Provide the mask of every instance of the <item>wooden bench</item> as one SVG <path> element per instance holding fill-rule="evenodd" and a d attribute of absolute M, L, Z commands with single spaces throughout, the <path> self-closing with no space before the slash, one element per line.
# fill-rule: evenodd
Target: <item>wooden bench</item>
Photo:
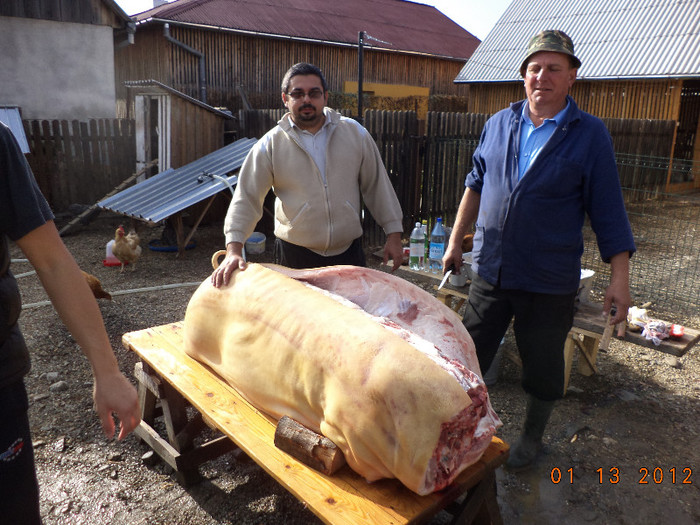
<path fill-rule="evenodd" d="M 326 524 L 422 524 L 445 508 L 454 516 L 453 523 L 502 523 L 496 497 L 495 469 L 506 461 L 509 446 L 495 436 L 479 462 L 466 469 L 447 489 L 421 498 L 395 480 L 381 480 L 370 485 L 346 465 L 332 476 L 326 476 L 306 466 L 274 446 L 276 420 L 257 410 L 204 365 L 186 355 L 183 350 L 182 323 L 175 323 L 124 334 L 123 345 L 141 358 L 135 368 L 143 419 L 135 433 L 177 472 L 178 479 L 185 485 L 199 480 L 198 466 L 235 446 L 239 447 L 271 476 L 301 501 Z M 195 445 L 195 439 L 207 426 L 220 431 L 223 435 Z M 155 418 L 163 418 L 166 436 L 161 436 L 154 428 Z"/>
<path fill-rule="evenodd" d="M 589 376 L 597 372 L 596 360 L 599 350 L 607 350 L 615 329 L 603 316 L 601 304 L 583 302 L 578 304 L 573 324 L 564 347 L 565 369 L 564 394 L 567 391 L 575 353 L 578 349 L 577 371 L 582 375 Z M 468 299 L 468 286 L 456 287 L 447 282 L 442 289 L 437 290 L 442 275 L 413 270 L 403 265 L 396 273 L 408 277 L 412 277 L 433 285 L 437 298 L 457 313 Z M 686 327 L 684 336 L 679 339 L 665 339 L 658 346 L 637 332 L 626 331 L 622 340 L 676 356 L 681 357 L 700 341 L 700 331 Z M 521 365 L 518 353 L 510 352 L 506 354 L 516 364 Z M 389 271 L 391 264 L 382 265 L 382 270 Z"/>
<path fill-rule="evenodd" d="M 587 376 L 597 373 L 596 361 L 599 350 L 607 351 L 615 328 L 603 315 L 602 305 L 588 302 L 578 303 L 573 325 L 569 333 L 564 347 L 565 369 L 565 375 L 564 394 L 567 391 L 571 373 L 575 351 L 578 350 L 579 354 L 577 369 L 580 374 Z M 679 339 L 668 339 L 661 341 L 661 345 L 656 345 L 638 332 L 633 332 L 626 330 L 622 340 L 676 356 L 681 357 L 700 341 L 700 331 L 692 329 L 686 327 L 683 337 Z M 468 298 L 467 286 L 460 290 L 447 285 L 436 292 L 439 300 L 457 312 Z M 519 357 L 515 354 L 508 354 L 509 358 L 519 364 Z"/>

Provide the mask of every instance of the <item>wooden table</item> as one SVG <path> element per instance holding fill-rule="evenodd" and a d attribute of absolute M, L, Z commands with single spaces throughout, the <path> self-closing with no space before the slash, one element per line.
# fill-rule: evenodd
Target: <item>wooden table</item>
<path fill-rule="evenodd" d="M 583 376 L 589 376 L 597 372 L 596 362 L 599 350 L 607 350 L 615 328 L 606 321 L 601 304 L 587 302 L 578 303 L 573 325 L 567 337 L 564 349 L 565 367 L 564 395 L 567 390 L 573 363 L 573 359 L 576 349 L 579 354 L 577 369 Z M 436 290 L 443 275 L 422 271 L 417 271 L 403 266 L 396 272 L 405 277 L 412 277 L 433 285 L 438 299 L 457 313 L 468 298 L 469 282 L 463 287 L 454 287 L 448 281 L 441 290 Z M 700 341 L 700 331 L 686 327 L 684 336 L 679 339 L 665 339 L 658 346 L 637 332 L 625 331 L 625 335 L 621 339 L 645 347 L 650 348 L 679 357 L 683 356 Z M 506 355 L 517 364 L 521 365 L 519 357 L 515 352 Z M 381 265 L 386 272 L 392 266 Z"/>
<path fill-rule="evenodd" d="M 448 487 L 442 491 L 421 497 L 407 489 L 396 480 L 384 480 L 368 484 L 346 465 L 332 476 L 326 476 L 295 460 L 274 445 L 276 420 L 257 410 L 204 365 L 186 355 L 183 350 L 182 323 L 175 323 L 124 334 L 123 345 L 137 354 L 141 361 L 135 368 L 143 419 L 135 433 L 177 472 L 178 478 L 185 485 L 199 480 L 198 465 L 234 447 L 239 447 L 270 475 L 302 502 L 326 524 L 422 524 L 446 508 L 454 517 L 453 523 L 502 523 L 496 499 L 495 469 L 504 463 L 508 454 L 508 445 L 495 437 L 479 461 L 467 469 Z M 195 439 L 207 425 L 219 431 L 224 435 L 201 444 L 195 444 Z M 154 428 L 155 419 L 163 417 L 167 436 L 160 436 Z M 196 416 L 188 418 L 187 406 L 195 407 Z"/>

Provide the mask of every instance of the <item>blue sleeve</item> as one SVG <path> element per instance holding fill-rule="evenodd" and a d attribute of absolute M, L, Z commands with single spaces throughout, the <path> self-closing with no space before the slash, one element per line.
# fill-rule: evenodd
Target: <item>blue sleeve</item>
<path fill-rule="evenodd" d="M 591 223 L 591 227 L 595 233 L 600 254 L 603 260 L 607 263 L 613 255 L 627 251 L 631 256 L 636 250 L 633 235 L 625 207 L 611 139 L 609 133 L 602 122 L 596 119 L 598 128 L 594 130 L 595 136 L 599 137 L 596 149 L 597 154 L 591 158 L 592 164 L 589 177 L 586 184 L 584 206 Z"/>
<path fill-rule="evenodd" d="M 472 157 L 472 170 L 467 175 L 465 182 L 465 186 L 481 194 L 484 182 L 483 178 L 486 169 L 485 160 L 482 154 L 482 149 L 487 139 L 486 135 L 490 123 L 487 121 L 482 131 L 479 143 Z"/>

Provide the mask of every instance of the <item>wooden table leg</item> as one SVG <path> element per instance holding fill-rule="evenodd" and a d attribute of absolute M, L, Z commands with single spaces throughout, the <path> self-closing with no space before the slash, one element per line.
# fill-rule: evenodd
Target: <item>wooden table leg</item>
<path fill-rule="evenodd" d="M 199 445 L 195 445 L 194 441 L 207 426 L 199 412 L 194 412 L 192 418 L 188 417 L 187 404 L 185 400 L 174 387 L 164 381 L 145 363 L 139 362 L 135 367 L 142 418 L 140 425 L 134 431 L 137 436 L 152 448 L 159 457 L 174 469 L 179 482 L 185 487 L 202 481 L 198 466 L 203 463 L 236 448 L 233 442 L 225 436 L 211 439 Z M 160 435 L 155 429 L 155 420 L 162 416 L 167 438 Z"/>
<path fill-rule="evenodd" d="M 494 470 L 488 469 L 479 483 L 469 490 L 466 497 L 462 502 L 455 510 L 446 509 L 454 515 L 450 525 L 485 524 L 502 525 L 503 523 L 497 500 L 497 486 Z"/>
<path fill-rule="evenodd" d="M 436 291 L 437 299 L 444 304 L 457 313 L 460 312 L 459 311 L 466 301 L 466 295 L 462 293 L 456 293 L 444 288 Z"/>
<path fill-rule="evenodd" d="M 600 337 L 595 337 L 584 335 L 582 341 L 577 342 L 580 350 L 580 357 L 578 361 L 578 369 L 579 373 L 585 376 L 589 376 L 597 372 L 596 362 L 600 341 Z"/>
<path fill-rule="evenodd" d="M 566 395 L 568 388 L 572 366 L 573 360 L 573 356 L 575 347 L 575 343 L 574 338 L 577 338 L 577 335 L 571 332 L 568 332 L 564 348 L 564 361 L 565 363 L 563 395 Z"/>

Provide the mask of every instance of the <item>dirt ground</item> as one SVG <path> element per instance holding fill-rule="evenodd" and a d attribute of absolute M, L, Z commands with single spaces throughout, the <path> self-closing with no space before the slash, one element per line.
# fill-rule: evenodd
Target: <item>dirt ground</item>
<path fill-rule="evenodd" d="M 536 469 L 517 475 L 500 468 L 497 472 L 499 505 L 505 524 L 668 523 L 679 525 L 700 523 L 700 361 L 697 347 L 678 360 L 654 350 L 613 340 L 609 350 L 598 357 L 598 373 L 587 378 L 573 371 L 569 392 L 555 409 L 545 437 L 548 447 Z M 31 402 L 30 413 L 42 499 L 41 510 L 45 524 L 199 525 L 234 524 L 308 524 L 320 521 L 246 456 L 231 452 L 201 467 L 205 481 L 184 490 L 166 464 L 149 465 L 141 461 L 148 448 L 132 435 L 122 442 L 105 440 L 92 407 L 90 371 L 86 361 L 52 309 L 40 303 L 47 299 L 34 274 L 18 277 L 25 307 L 20 321 L 32 355 L 33 367 L 26 380 Z M 106 326 L 123 371 L 132 379 L 136 358 L 121 346 L 123 333 L 181 320 L 194 286 L 121 294 L 115 292 L 168 284 L 201 282 L 211 273 L 210 256 L 224 244 L 220 224 L 200 227 L 195 236 L 196 246 L 179 259 L 174 253 L 148 250 L 148 241 L 161 237 L 162 229 L 140 226 L 144 255 L 132 272 L 103 266 L 105 246 L 122 218 L 105 213 L 64 240 L 83 269 L 99 278 L 105 289 L 115 294 L 111 301 L 99 300 Z M 489 389 L 492 402 L 504 424 L 498 435 L 511 444 L 517 439 L 525 408 L 517 366 L 504 358 L 498 382 Z M 19 275 L 32 270 L 25 262 L 13 262 L 13 274 Z M 700 317 L 676 320 L 698 329 Z M 432 524 L 447 523 L 448 514 L 437 515 Z M 270 256 L 269 243 L 266 254 L 249 258 L 262 261 Z M 23 257 L 13 246 L 12 258 Z M 513 347 L 512 337 L 505 344 Z"/>

